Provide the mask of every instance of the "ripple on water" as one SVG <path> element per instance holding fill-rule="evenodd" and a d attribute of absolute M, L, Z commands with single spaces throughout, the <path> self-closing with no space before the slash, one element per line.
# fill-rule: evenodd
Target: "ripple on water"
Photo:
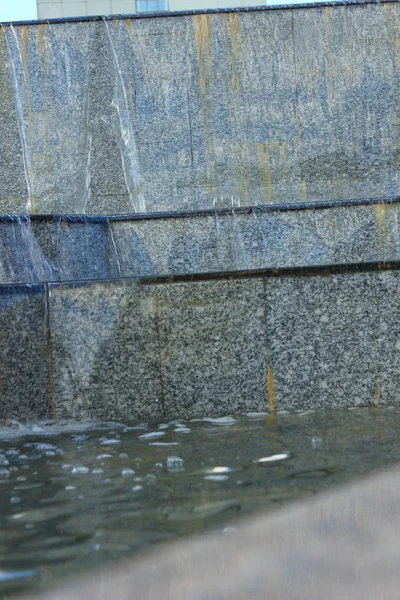
<path fill-rule="evenodd" d="M 378 413 L 373 409 L 346 411 L 303 411 L 297 414 L 277 414 L 272 426 L 264 413 L 252 413 L 244 417 L 231 417 L 196 419 L 189 422 L 177 419 L 166 423 L 133 423 L 125 424 L 98 422 L 25 425 L 0 428 L 0 489 L 2 496 L 0 505 L 1 541 L 4 556 L 1 589 L 10 590 L 18 579 L 18 587 L 43 584 L 42 572 L 51 584 L 60 576 L 73 575 L 80 570 L 129 554 L 153 542 L 195 532 L 207 527 L 228 533 L 234 533 L 233 521 L 237 514 L 276 505 L 298 498 L 305 498 L 331 485 L 400 459 L 400 407 L 392 407 L 390 411 L 382 407 Z"/>

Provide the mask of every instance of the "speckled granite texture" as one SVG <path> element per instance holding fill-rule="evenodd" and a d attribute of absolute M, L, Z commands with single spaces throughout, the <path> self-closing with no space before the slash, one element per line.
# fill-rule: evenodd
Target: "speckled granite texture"
<path fill-rule="evenodd" d="M 50 318 L 56 414 L 58 418 L 87 418 L 122 419 L 127 417 L 144 418 L 157 418 L 164 414 L 162 383 L 159 360 L 159 346 L 156 317 L 155 302 L 150 289 L 137 286 L 134 281 L 116 283 L 94 284 L 86 286 L 64 285 L 50 287 Z"/>
<path fill-rule="evenodd" d="M 329 264 L 344 264 L 380 260 L 394 261 L 400 259 L 400 242 L 398 226 L 400 203 L 351 206 L 319 209 L 272 211 L 263 210 L 198 216 L 132 219 L 110 221 L 107 217 L 100 222 L 68 221 L 64 219 L 27 221 L 16 217 L 11 220 L 0 220 L 0 283 L 89 280 L 119 277 L 189 274 L 250 269 L 296 267 Z"/>
<path fill-rule="evenodd" d="M 363 405 L 373 403 L 395 403 L 400 401 L 399 390 L 398 355 L 400 351 L 400 328 L 397 317 L 400 285 L 400 270 L 377 270 L 369 272 L 323 274 L 296 271 L 283 275 L 224 277 L 205 280 L 157 283 L 157 279 L 136 281 L 127 279 L 79 284 L 49 284 L 49 310 L 47 314 L 44 288 L 40 286 L 0 287 L 2 334 L 0 377 L 0 416 L 20 418 L 50 417 L 53 400 L 57 418 L 146 419 L 177 416 L 188 418 L 250 411 Z M 54 397 L 50 394 L 49 364 Z M 47 317 L 51 334 L 48 340 Z"/>
<path fill-rule="evenodd" d="M 150 286 L 136 285 L 132 282 L 94 284 L 78 287 L 71 285 L 51 286 L 50 315 L 56 408 L 57 418 L 122 418 L 126 417 L 155 418 L 162 416 L 198 416 L 265 408 L 265 337 L 262 280 L 245 280 Z"/>
<path fill-rule="evenodd" d="M 0 129 L 0 157 L 3 167 L 0 174 L 0 211 L 23 213 L 28 202 L 30 210 L 42 213 L 122 213 L 141 210 L 156 211 L 303 201 L 336 200 L 398 194 L 399 121 L 397 117 L 399 90 L 397 41 L 400 35 L 400 7 L 398 3 L 347 4 L 310 7 L 215 12 L 169 16 L 15 25 L 15 35 L 7 25 L 0 32 Z"/>
<path fill-rule="evenodd" d="M 14 287 L 0 286 L 0 419 L 15 419 L 32 420 L 52 417 L 52 409 L 50 388 L 47 337 L 47 321 L 45 291 L 44 286 Z"/>
<path fill-rule="evenodd" d="M 232 280 L 203 282 L 194 285 L 176 284 L 159 286 L 156 290 L 161 364 L 166 414 L 193 417 L 211 414 L 243 413 L 249 410 L 266 410 L 266 357 L 265 320 L 263 296 L 263 280 L 250 280 Z"/>

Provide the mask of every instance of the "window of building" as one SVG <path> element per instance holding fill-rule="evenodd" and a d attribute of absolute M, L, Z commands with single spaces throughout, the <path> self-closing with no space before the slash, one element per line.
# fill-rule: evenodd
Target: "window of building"
<path fill-rule="evenodd" d="M 168 0 L 136 0 L 136 11 L 139 13 L 150 13 L 162 11 L 168 11 Z"/>

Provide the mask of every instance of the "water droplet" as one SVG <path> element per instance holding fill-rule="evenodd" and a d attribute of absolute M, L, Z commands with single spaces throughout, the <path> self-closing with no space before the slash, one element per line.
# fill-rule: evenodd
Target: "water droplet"
<path fill-rule="evenodd" d="M 8 458 L 14 458 L 19 456 L 20 453 L 21 452 L 13 448 L 6 451 L 5 454 Z"/>
<path fill-rule="evenodd" d="M 128 454 L 124 453 L 120 453 L 119 456 L 120 458 L 125 459 L 129 458 Z"/>
<path fill-rule="evenodd" d="M 143 486 L 139 485 L 134 486 L 132 487 L 132 491 L 136 492 L 142 490 L 143 488 Z"/>
<path fill-rule="evenodd" d="M 21 498 L 17 496 L 13 496 L 10 498 L 10 502 L 13 504 L 19 504 L 21 500 Z"/>
<path fill-rule="evenodd" d="M 62 463 L 61 468 L 65 470 L 70 469 L 71 469 L 73 465 L 71 464 L 63 464 Z"/>
<path fill-rule="evenodd" d="M 152 442 L 148 444 L 151 446 L 176 446 L 181 444 L 178 442 Z"/>
<path fill-rule="evenodd" d="M 66 491 L 76 490 L 76 487 L 71 485 L 67 486 L 65 488 Z"/>
<path fill-rule="evenodd" d="M 89 470 L 87 467 L 80 465 L 75 465 L 72 469 L 72 473 L 75 474 L 85 474 L 89 472 Z"/>
<path fill-rule="evenodd" d="M 121 442 L 121 440 L 119 439 L 104 439 L 101 441 L 101 445 L 108 445 L 108 446 L 120 444 Z"/>
<path fill-rule="evenodd" d="M 112 455 L 110 454 L 101 454 L 96 457 L 97 460 L 103 460 L 108 458 L 112 458 Z"/>
<path fill-rule="evenodd" d="M 140 435 L 139 438 L 139 439 L 143 440 L 152 439 L 164 436 L 166 432 L 160 431 L 157 432 L 152 432 Z"/>
<path fill-rule="evenodd" d="M 311 438 L 311 443 L 313 448 L 319 448 L 323 446 L 323 440 L 322 438 L 318 436 L 315 436 Z"/>
<path fill-rule="evenodd" d="M 9 465 L 9 461 L 7 459 L 4 454 L 0 454 L 0 466 L 5 466 Z"/>
<path fill-rule="evenodd" d="M 290 457 L 290 453 L 285 452 L 284 453 L 276 454 L 261 458 L 254 461 L 252 462 L 261 464 L 279 462 L 287 459 Z"/>
<path fill-rule="evenodd" d="M 10 474 L 8 469 L 2 468 L 0 468 L 0 478 L 8 478 Z"/>
<path fill-rule="evenodd" d="M 226 466 L 217 466 L 210 469 L 208 469 L 207 472 L 209 474 L 221 474 L 225 473 L 232 472 L 235 470 L 231 468 Z"/>
<path fill-rule="evenodd" d="M 135 471 L 129 468 L 124 468 L 121 473 L 123 477 L 129 477 L 134 475 L 135 473 Z"/>
<path fill-rule="evenodd" d="M 207 475 L 209 476 L 205 476 L 204 479 L 212 481 L 224 481 L 228 479 L 228 476 L 226 475 Z"/>
<path fill-rule="evenodd" d="M 96 468 L 92 470 L 92 474 L 99 475 L 97 474 L 101 474 L 105 471 L 104 470 L 100 468 Z"/>

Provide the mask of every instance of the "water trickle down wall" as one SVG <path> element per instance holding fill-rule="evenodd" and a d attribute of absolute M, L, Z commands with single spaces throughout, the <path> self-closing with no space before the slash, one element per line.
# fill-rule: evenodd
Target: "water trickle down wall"
<path fill-rule="evenodd" d="M 10 69 L 1 68 L 2 89 L 7 99 L 0 108 L 1 119 L 14 135 L 1 148 L 4 164 L 0 189 L 0 200 L 6 212 L 20 212 L 21 205 L 39 213 L 111 213 L 208 208 L 218 205 L 230 206 L 233 195 L 242 206 L 301 201 L 326 201 L 398 194 L 398 60 L 399 11 L 397 3 L 376 4 L 188 15 L 170 17 L 76 22 L 4 27 L 0 39 L 0 50 Z M 10 194 L 5 178 L 24 182 Z"/>
<path fill-rule="evenodd" d="M 392 309 L 398 298 L 399 236 L 399 72 L 400 3 L 369 3 L 250 10 L 2 26 L 0 33 L 0 234 L 0 316 L 5 367 L 0 372 L 0 416 L 122 417 L 192 416 L 249 410 L 382 403 L 400 400 L 396 359 L 400 326 Z M 9 356 L 10 326 L 15 336 Z"/>

